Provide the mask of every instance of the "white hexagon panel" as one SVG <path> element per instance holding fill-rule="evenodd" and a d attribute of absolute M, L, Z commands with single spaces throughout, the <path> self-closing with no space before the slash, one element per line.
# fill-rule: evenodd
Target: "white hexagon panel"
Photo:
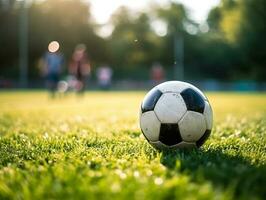
<path fill-rule="evenodd" d="M 184 89 L 189 88 L 189 84 L 184 82 L 178 81 L 170 81 L 162 83 L 157 86 L 156 87 L 163 93 L 171 92 L 175 93 L 179 93 L 183 91 Z"/>
<path fill-rule="evenodd" d="M 206 130 L 206 124 L 204 115 L 200 113 L 192 111 L 187 111 L 187 112 L 182 119 L 178 122 L 180 134 L 182 138 L 185 142 L 195 142 L 201 138 L 204 134 Z"/>
<path fill-rule="evenodd" d="M 142 131 L 146 138 L 150 141 L 158 141 L 160 132 L 160 127 L 161 123 L 160 122 L 156 116 L 154 112 L 155 111 L 147 111 L 149 112 L 142 113 L 140 117 L 140 126 Z"/>
<path fill-rule="evenodd" d="M 157 116 L 161 123 L 177 123 L 182 117 L 186 112 L 187 109 L 184 101 L 180 94 L 174 93 L 164 93 L 160 98 L 156 104 L 154 110 Z"/>

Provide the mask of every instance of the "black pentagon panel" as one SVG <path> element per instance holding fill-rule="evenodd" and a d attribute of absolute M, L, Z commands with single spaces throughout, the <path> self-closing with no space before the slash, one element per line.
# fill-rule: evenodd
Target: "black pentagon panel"
<path fill-rule="evenodd" d="M 179 130 L 178 124 L 161 124 L 159 139 L 163 144 L 171 146 L 171 145 L 175 145 L 183 141 L 182 140 Z"/>
<path fill-rule="evenodd" d="M 197 147 L 198 147 L 202 146 L 209 137 L 211 133 L 211 130 L 206 130 L 204 134 L 196 143 Z"/>
<path fill-rule="evenodd" d="M 156 88 L 155 88 L 151 90 L 145 97 L 142 103 L 141 107 L 142 113 L 149 111 L 155 110 L 154 109 L 154 108 L 157 102 L 158 101 L 162 94 L 162 92 Z"/>
<path fill-rule="evenodd" d="M 186 89 L 180 93 L 184 100 L 188 110 L 197 112 L 202 113 L 204 112 L 205 102 L 201 95 L 197 92 L 194 90 L 190 88 L 189 88 L 187 89 Z"/>

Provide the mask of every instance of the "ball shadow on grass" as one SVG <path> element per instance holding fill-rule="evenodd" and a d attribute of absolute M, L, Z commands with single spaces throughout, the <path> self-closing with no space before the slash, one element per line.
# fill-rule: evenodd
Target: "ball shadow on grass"
<path fill-rule="evenodd" d="M 215 188 L 220 188 L 223 190 L 231 189 L 234 197 L 239 197 L 245 199 L 252 199 L 256 198 L 260 199 L 264 199 L 266 195 L 266 189 L 265 191 L 266 181 L 266 166 L 260 165 L 256 166 L 251 164 L 250 161 L 238 155 L 233 156 L 222 152 L 222 149 L 208 150 L 209 151 L 198 149 L 187 150 L 181 149 L 182 150 L 166 151 L 168 150 L 162 151 L 161 163 L 168 168 L 169 172 L 177 172 L 186 174 L 191 177 L 191 181 L 199 183 L 203 183 L 209 180 Z"/>

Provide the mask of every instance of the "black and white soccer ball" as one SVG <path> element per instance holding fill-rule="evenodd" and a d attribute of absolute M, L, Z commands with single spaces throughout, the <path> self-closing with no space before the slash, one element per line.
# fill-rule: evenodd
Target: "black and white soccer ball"
<path fill-rule="evenodd" d="M 141 105 L 140 118 L 140 126 L 143 134 L 150 144 L 156 148 L 162 149 L 169 148 L 177 148 L 198 147 L 202 146 L 209 136 L 212 129 L 213 119 L 212 108 L 206 96 L 197 88 L 189 83 L 178 81 L 169 81 L 158 85 L 149 91 L 146 95 Z"/>

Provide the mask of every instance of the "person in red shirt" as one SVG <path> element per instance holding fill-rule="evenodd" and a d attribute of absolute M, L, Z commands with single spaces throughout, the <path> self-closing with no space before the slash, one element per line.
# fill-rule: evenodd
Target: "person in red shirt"
<path fill-rule="evenodd" d="M 83 93 L 85 90 L 86 85 L 86 81 L 89 75 L 90 75 L 91 67 L 87 57 L 86 48 L 87 47 L 83 44 L 78 44 L 75 49 L 73 53 L 72 58 L 69 65 L 69 74 L 75 77 L 76 82 L 75 85 L 75 90 L 78 92 Z"/>
<path fill-rule="evenodd" d="M 151 72 L 151 78 L 154 86 L 155 85 L 156 85 L 164 81 L 165 77 L 165 75 L 164 70 L 161 64 L 159 63 L 155 63 L 152 65 Z"/>

